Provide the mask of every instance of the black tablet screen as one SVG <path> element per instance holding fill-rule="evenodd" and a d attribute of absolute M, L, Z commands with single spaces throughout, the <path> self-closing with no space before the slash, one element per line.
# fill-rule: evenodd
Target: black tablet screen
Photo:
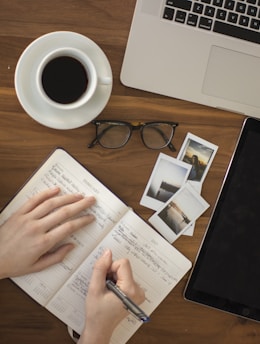
<path fill-rule="evenodd" d="M 250 118 L 245 121 L 238 144 L 218 200 L 199 254 L 185 292 L 185 297 L 191 300 L 260 321 L 260 185 L 259 181 L 260 175 L 260 121 Z"/>

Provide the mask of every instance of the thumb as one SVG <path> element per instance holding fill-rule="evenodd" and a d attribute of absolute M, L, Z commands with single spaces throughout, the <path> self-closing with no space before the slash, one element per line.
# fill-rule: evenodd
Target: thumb
<path fill-rule="evenodd" d="M 103 254 L 96 262 L 93 269 L 91 280 L 91 287 L 93 287 L 96 291 L 97 292 L 103 292 L 105 286 L 106 280 L 107 275 L 110 270 L 112 263 L 112 254 L 111 250 L 107 249 L 108 250 L 105 250 Z"/>

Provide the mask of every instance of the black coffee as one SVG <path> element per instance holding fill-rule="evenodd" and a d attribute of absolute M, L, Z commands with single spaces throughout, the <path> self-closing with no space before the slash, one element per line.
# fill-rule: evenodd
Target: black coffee
<path fill-rule="evenodd" d="M 72 103 L 76 101 L 82 96 L 86 89 L 88 84 L 88 77 L 85 69 L 81 63 L 76 59 L 72 57 L 66 56 L 62 56 L 55 58 L 48 63 L 44 68 L 42 74 L 42 82 L 43 88 L 46 94 L 54 101 L 63 104 L 67 104 Z"/>

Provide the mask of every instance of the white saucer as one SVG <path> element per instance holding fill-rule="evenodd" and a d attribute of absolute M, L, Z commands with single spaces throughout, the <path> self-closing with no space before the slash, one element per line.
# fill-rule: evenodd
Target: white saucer
<path fill-rule="evenodd" d="M 103 77 L 108 77 L 112 79 L 112 71 L 107 57 L 98 45 L 88 38 L 80 34 L 66 31 L 53 32 L 40 37 L 31 43 L 24 51 L 18 61 L 15 72 L 15 88 L 17 96 L 24 110 L 36 121 L 48 127 L 56 129 L 71 129 L 83 126 L 99 115 L 106 105 L 110 97 L 112 89 L 112 84 L 104 85 L 99 84 L 93 97 L 87 104 L 73 110 L 61 110 L 52 106 L 42 99 L 36 88 L 36 71 L 41 60 L 45 56 L 53 50 L 64 47 L 71 47 L 76 48 L 88 54 L 97 69 L 98 76 Z"/>

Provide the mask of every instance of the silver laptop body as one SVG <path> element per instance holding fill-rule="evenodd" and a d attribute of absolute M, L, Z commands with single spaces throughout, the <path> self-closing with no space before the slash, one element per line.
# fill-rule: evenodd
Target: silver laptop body
<path fill-rule="evenodd" d="M 121 72 L 121 80 L 124 85 L 135 88 L 168 96 L 236 112 L 247 115 L 260 118 L 260 32 L 257 26 L 260 21 L 260 11 L 257 7 L 259 0 L 243 0 L 239 1 L 225 0 L 171 0 L 137 0 Z M 214 14 L 226 11 L 225 33 L 228 30 L 228 36 L 206 27 L 208 21 L 214 27 L 212 15 L 209 11 L 213 4 L 219 4 Z M 231 18 L 235 9 L 240 11 L 237 18 L 242 26 L 237 32 L 226 20 Z M 236 36 L 242 33 L 243 39 L 250 25 L 255 29 L 249 41 L 236 37 L 230 36 L 230 32 Z M 249 12 L 250 16 L 247 28 L 242 20 Z M 197 17 L 197 27 L 191 21 L 187 25 L 187 21 Z M 234 4 L 233 10 L 225 7 Z M 202 13 L 193 12 L 193 9 L 201 11 Z M 201 16 L 206 18 L 206 22 L 200 19 Z"/>

